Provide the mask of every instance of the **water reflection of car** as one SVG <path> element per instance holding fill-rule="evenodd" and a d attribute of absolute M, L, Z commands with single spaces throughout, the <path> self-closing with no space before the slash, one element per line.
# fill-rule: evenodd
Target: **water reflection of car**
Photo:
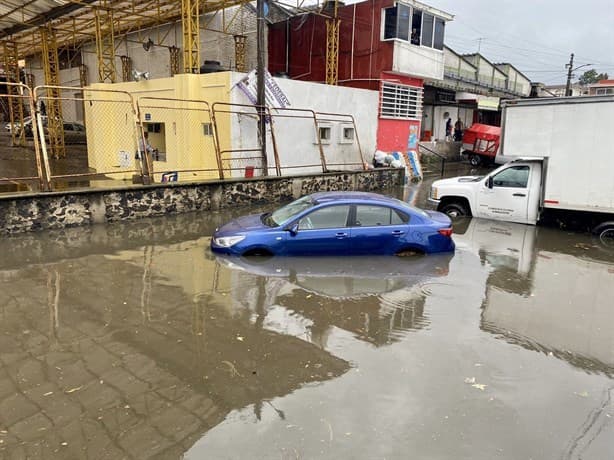
<path fill-rule="evenodd" d="M 349 255 L 372 254 L 390 255 L 408 252 L 432 253 L 454 251 L 450 217 L 435 211 L 423 211 L 397 199 L 373 193 L 357 192 L 321 192 L 303 197 L 270 213 L 248 215 L 232 221 L 216 230 L 211 241 L 211 247 L 214 252 L 238 255 Z"/>
<path fill-rule="evenodd" d="M 342 259 L 337 257 L 235 257 L 227 255 L 217 255 L 216 260 L 222 265 L 231 269 L 267 278 L 285 279 L 297 287 L 330 298 L 339 298 L 358 297 L 393 291 L 414 286 L 431 278 L 448 275 L 450 261 L 453 257 L 453 253 L 443 253 L 430 256 L 401 257 L 395 258 L 383 256 L 360 256 Z"/>

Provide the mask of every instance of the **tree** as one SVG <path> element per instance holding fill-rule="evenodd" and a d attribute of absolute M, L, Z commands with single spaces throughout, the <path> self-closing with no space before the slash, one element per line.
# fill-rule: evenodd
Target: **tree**
<path fill-rule="evenodd" d="M 590 70 L 586 71 L 580 76 L 578 80 L 581 85 L 585 85 L 589 84 L 596 83 L 600 80 L 605 80 L 609 78 L 607 73 L 599 73 L 594 69 Z"/>

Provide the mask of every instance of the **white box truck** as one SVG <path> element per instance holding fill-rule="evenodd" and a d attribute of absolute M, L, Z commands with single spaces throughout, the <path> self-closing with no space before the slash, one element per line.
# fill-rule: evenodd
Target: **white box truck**
<path fill-rule="evenodd" d="M 464 215 L 521 223 L 555 222 L 568 228 L 587 229 L 599 236 L 605 244 L 614 244 L 614 121 L 614 97 L 610 96 L 575 97 L 516 100 L 504 102 L 503 111 L 500 157 L 512 160 L 484 176 L 467 176 L 439 180 L 433 183 L 429 199 L 431 205 L 453 217 Z"/>

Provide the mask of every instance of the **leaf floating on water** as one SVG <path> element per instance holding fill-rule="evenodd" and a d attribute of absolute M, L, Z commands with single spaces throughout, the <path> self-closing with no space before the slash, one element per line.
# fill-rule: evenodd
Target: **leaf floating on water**
<path fill-rule="evenodd" d="M 472 384 L 471 386 L 478 389 L 482 391 L 484 391 L 487 385 L 483 384 L 475 383 L 476 384 Z"/>
<path fill-rule="evenodd" d="M 239 341 L 243 341 L 244 339 L 244 337 L 240 336 L 238 336 L 235 338 Z"/>
<path fill-rule="evenodd" d="M 49 391 L 51 392 L 48 392 L 42 395 L 44 396 L 48 396 L 53 394 L 53 391 Z"/>
<path fill-rule="evenodd" d="M 588 392 L 584 391 L 583 391 L 579 393 L 578 392 L 574 392 L 575 395 L 586 398 L 587 397 L 589 396 Z"/>
<path fill-rule="evenodd" d="M 312 297 L 312 294 L 308 294 L 306 297 L 306 299 L 308 299 Z"/>
<path fill-rule="evenodd" d="M 472 378 L 465 378 L 464 382 L 468 384 L 474 384 L 476 381 L 475 377 L 470 377 Z"/>

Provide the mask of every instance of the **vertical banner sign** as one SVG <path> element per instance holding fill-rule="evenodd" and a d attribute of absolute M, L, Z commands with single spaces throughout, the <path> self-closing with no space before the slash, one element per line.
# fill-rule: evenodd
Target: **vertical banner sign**
<path fill-rule="evenodd" d="M 418 125 L 412 124 L 409 128 L 408 146 L 408 150 L 413 150 L 417 148 L 418 136 Z"/>
<path fill-rule="evenodd" d="M 291 105 L 287 97 L 267 70 L 265 73 L 265 95 L 266 105 L 274 107 L 284 108 Z M 257 74 L 254 69 L 234 85 L 243 92 L 251 103 L 255 105 L 257 104 Z"/>
<path fill-rule="evenodd" d="M 419 126 L 415 124 L 411 124 L 409 128 L 407 162 L 412 177 L 417 178 L 421 178 L 422 176 L 421 166 L 417 152 L 418 142 L 418 130 Z"/>

